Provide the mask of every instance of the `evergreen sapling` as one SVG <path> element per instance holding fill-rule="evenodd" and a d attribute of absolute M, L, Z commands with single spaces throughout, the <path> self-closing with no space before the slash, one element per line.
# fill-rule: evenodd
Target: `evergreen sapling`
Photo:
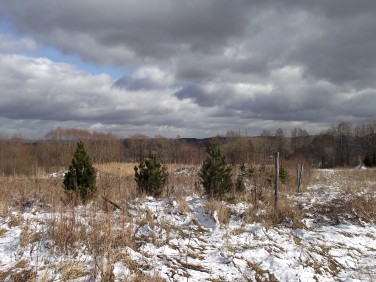
<path fill-rule="evenodd" d="M 73 157 L 71 165 L 69 167 L 68 171 L 65 175 L 63 180 L 64 188 L 69 194 L 70 190 L 72 192 L 77 193 L 83 203 L 85 203 L 95 195 L 96 191 L 96 169 L 93 167 L 92 162 L 84 147 L 84 143 L 81 141 L 77 143 L 77 147 Z"/>

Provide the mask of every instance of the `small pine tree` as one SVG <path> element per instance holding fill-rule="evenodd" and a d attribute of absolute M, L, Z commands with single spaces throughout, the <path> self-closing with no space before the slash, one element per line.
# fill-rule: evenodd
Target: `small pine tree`
<path fill-rule="evenodd" d="M 96 170 L 93 166 L 90 158 L 86 152 L 84 147 L 84 143 L 81 141 L 77 143 L 77 147 L 73 157 L 72 162 L 67 173 L 65 174 L 63 182 L 65 190 L 74 192 L 78 194 L 82 202 L 85 203 L 96 194 Z"/>
<path fill-rule="evenodd" d="M 161 163 L 157 160 L 156 155 L 150 152 L 147 158 L 138 165 L 134 167 L 135 173 L 135 180 L 137 184 L 139 195 L 144 193 L 152 196 L 157 197 L 161 195 L 165 187 L 167 182 L 168 176 L 167 168 L 161 165 Z"/>
<path fill-rule="evenodd" d="M 285 167 L 281 166 L 279 170 L 279 179 L 281 180 L 282 184 L 287 184 L 289 181 L 290 176 L 288 171 Z"/>
<path fill-rule="evenodd" d="M 214 143 L 209 147 L 207 151 L 208 155 L 203 164 L 199 173 L 199 179 L 205 190 L 205 192 L 208 196 L 213 197 L 219 198 L 223 197 L 226 193 L 230 192 L 233 186 L 232 177 L 231 167 L 226 163 L 225 158 L 221 153 L 218 144 Z"/>
<path fill-rule="evenodd" d="M 242 175 L 238 175 L 235 183 L 235 188 L 236 192 L 240 193 L 244 193 L 246 191 L 246 187 L 244 181 L 244 177 Z"/>
<path fill-rule="evenodd" d="M 235 184 L 235 191 L 239 193 L 244 193 L 246 191 L 245 180 L 246 172 L 246 168 L 245 164 L 242 164 L 240 167 L 240 172 L 237 177 Z"/>

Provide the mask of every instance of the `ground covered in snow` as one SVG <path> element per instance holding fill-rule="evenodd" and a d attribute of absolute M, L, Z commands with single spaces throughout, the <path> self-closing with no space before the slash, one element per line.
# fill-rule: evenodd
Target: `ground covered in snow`
<path fill-rule="evenodd" d="M 333 207 L 346 201 L 346 193 L 334 181 L 330 183 L 315 181 L 300 195 L 291 195 L 290 200 L 296 202 L 302 215 L 300 228 L 291 225 L 288 221 L 274 226 L 265 226 L 259 222 L 253 222 L 246 218 L 253 204 L 243 202 L 235 204 L 216 203 L 218 209 L 210 209 L 206 200 L 194 194 L 183 198 L 145 198 L 129 201 L 122 210 L 104 211 L 97 203 L 58 210 L 34 201 L 22 211 L 11 210 L 8 215 L 0 218 L 0 281 L 125 281 L 335 281 L 376 281 L 376 225 L 372 220 L 364 221 L 361 216 L 357 217 L 344 211 L 335 213 Z M 227 221 L 220 219 L 222 211 L 221 206 L 225 207 L 229 212 Z M 320 171 L 328 180 L 336 171 Z"/>

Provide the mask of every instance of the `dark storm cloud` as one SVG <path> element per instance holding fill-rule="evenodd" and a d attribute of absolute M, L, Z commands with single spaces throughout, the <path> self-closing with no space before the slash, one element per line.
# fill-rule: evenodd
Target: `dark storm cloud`
<path fill-rule="evenodd" d="M 194 132 L 193 128 L 199 126 L 211 134 L 225 126 L 254 124 L 265 125 L 270 120 L 285 122 L 313 123 L 316 127 L 345 118 L 352 120 L 374 116 L 371 105 L 374 101 L 376 68 L 376 0 L 330 0 L 305 1 L 295 0 L 206 0 L 179 1 L 169 0 L 124 0 L 94 1 L 0 0 L 0 15 L 22 36 L 38 43 L 50 45 L 65 53 L 74 54 L 91 63 L 130 68 L 135 70 L 115 82 L 98 77 L 79 76 L 84 82 L 77 82 L 74 75 L 66 69 L 69 79 L 61 80 L 42 76 L 37 78 L 38 83 L 16 86 L 20 94 L 31 96 L 19 103 L 10 95 L 0 103 L 1 115 L 10 118 L 37 118 L 63 120 L 68 116 L 77 121 L 86 120 L 109 124 L 119 124 L 126 119 L 132 125 L 173 125 L 186 127 L 186 132 Z M 73 91 L 70 85 L 77 87 L 76 94 L 83 99 L 71 110 L 60 107 L 74 99 L 70 95 L 67 100 L 52 99 L 47 94 L 57 81 L 62 89 Z M 39 93 L 46 93 L 41 99 L 50 105 L 49 109 L 28 108 L 28 99 L 36 99 Z M 22 46 L 21 42 L 2 40 L 0 46 Z M 19 83 L 25 81 L 29 74 L 15 72 Z M 3 89 L 11 87 L 7 79 L 2 79 Z M 186 117 L 181 114 L 194 112 Z"/>
<path fill-rule="evenodd" d="M 211 53 L 231 38 L 242 35 L 248 15 L 243 8 L 243 1 L 239 0 L 230 2 L 225 0 L 194 1 L 184 1 L 162 0 L 157 2 L 152 0 L 129 1 L 62 1 L 56 2 L 35 0 L 25 2 L 13 1 L 3 1 L 2 5 L 11 21 L 20 30 L 33 35 L 49 43 L 57 45 L 69 52 L 82 52 L 81 56 L 85 57 L 84 50 L 80 49 L 78 38 L 87 36 L 95 45 L 112 48 L 116 46 L 121 49 L 131 51 L 137 58 L 165 59 L 175 54 L 186 51 L 204 53 Z M 98 53 L 98 58 L 107 55 Z M 74 42 L 69 41 L 74 37 Z"/>
<path fill-rule="evenodd" d="M 375 72 L 375 62 L 374 51 L 376 48 L 376 20 L 373 13 L 364 13 L 358 18 L 344 18 L 336 22 L 331 19 L 327 19 L 327 23 L 322 25 L 323 33 L 313 36 L 302 43 L 299 49 L 290 55 L 290 59 L 306 67 L 307 73 L 321 79 L 326 79 L 339 84 L 345 83 L 352 84 L 362 87 L 362 83 L 368 83 L 372 82 Z"/>
<path fill-rule="evenodd" d="M 347 100 L 343 105 L 344 108 L 349 109 L 349 113 L 351 116 L 355 116 L 365 118 L 376 115 L 375 114 L 376 96 L 376 89 L 368 89 L 364 90 L 359 93 L 351 93 L 349 98 Z"/>

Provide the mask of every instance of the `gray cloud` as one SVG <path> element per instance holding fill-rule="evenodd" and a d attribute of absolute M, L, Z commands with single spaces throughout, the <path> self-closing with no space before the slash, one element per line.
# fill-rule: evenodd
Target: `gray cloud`
<path fill-rule="evenodd" d="M 137 127 L 153 131 L 164 130 L 182 133 L 215 135 L 225 127 L 240 126 L 271 127 L 270 120 L 276 125 L 311 125 L 316 129 L 344 118 L 351 121 L 371 117 L 374 113 L 371 106 L 375 92 L 376 51 L 376 2 L 372 0 L 359 1 L 341 0 L 324 1 L 272 0 L 262 1 L 228 0 L 191 1 L 155 0 L 65 1 L 52 2 L 47 0 L 12 1 L 0 0 L 0 14 L 24 39 L 17 39 L 6 36 L 0 37 L 0 50 L 9 53 L 32 49 L 39 44 L 50 45 L 64 53 L 77 55 L 84 60 L 96 64 L 135 69 L 116 81 L 105 75 L 92 76 L 71 66 L 36 60 L 21 56 L 2 56 L 0 86 L 3 96 L 0 105 L 1 117 L 13 120 L 53 120 L 61 122 L 85 122 L 99 127 L 104 124 L 120 132 L 122 122 L 131 128 Z M 41 71 L 40 66 L 47 68 L 48 73 Z"/>
<path fill-rule="evenodd" d="M 102 62 L 112 49 L 116 48 L 125 52 L 127 50 L 142 62 L 145 58 L 157 59 L 165 59 L 182 52 L 190 52 L 211 53 L 230 39 L 242 34 L 247 18 L 247 14 L 242 5 L 243 1 L 237 0 L 232 3 L 222 0 L 177 2 L 172 0 L 163 0 L 156 2 L 151 0 L 131 1 L 123 1 L 113 0 L 104 2 L 100 1 L 68 1 L 52 3 L 48 1 L 31 0 L 25 3 L 2 1 L 1 5 L 12 22 L 19 29 L 51 44 L 57 45 L 67 52 L 79 53 L 83 57 L 94 58 L 81 47 L 79 39 L 92 43 L 91 47 L 96 47 L 98 62 Z M 112 63 L 111 57 L 108 62 Z"/>
<path fill-rule="evenodd" d="M 89 122 L 94 124 L 98 123 L 110 125 L 140 125 L 149 124 L 156 127 L 168 124 L 173 120 L 175 125 L 183 124 L 178 118 L 180 114 L 186 114 L 198 111 L 198 107 L 191 103 L 181 102 L 173 95 L 173 91 L 168 88 L 156 90 L 128 90 L 113 87 L 114 81 L 105 74 L 95 76 L 82 72 L 67 64 L 58 64 L 46 59 L 33 59 L 17 55 L 0 55 L 0 90 L 2 97 L 0 104 L 1 117 L 14 120 L 42 120 L 60 122 Z M 189 120 L 194 121 L 194 117 Z"/>
<path fill-rule="evenodd" d="M 130 90 L 157 89 L 161 89 L 171 87 L 175 87 L 175 79 L 172 73 L 168 72 L 169 71 L 164 71 L 156 67 L 150 66 L 146 66 L 140 68 L 135 71 L 130 75 L 125 76 L 115 82 L 115 87 L 125 88 Z"/>
<path fill-rule="evenodd" d="M 1 34 L 0 32 L 0 52 L 7 53 L 19 52 L 26 51 L 33 51 L 37 49 L 37 43 L 32 39 L 28 38 L 24 38 L 18 39 L 11 36 L 7 34 Z"/>

